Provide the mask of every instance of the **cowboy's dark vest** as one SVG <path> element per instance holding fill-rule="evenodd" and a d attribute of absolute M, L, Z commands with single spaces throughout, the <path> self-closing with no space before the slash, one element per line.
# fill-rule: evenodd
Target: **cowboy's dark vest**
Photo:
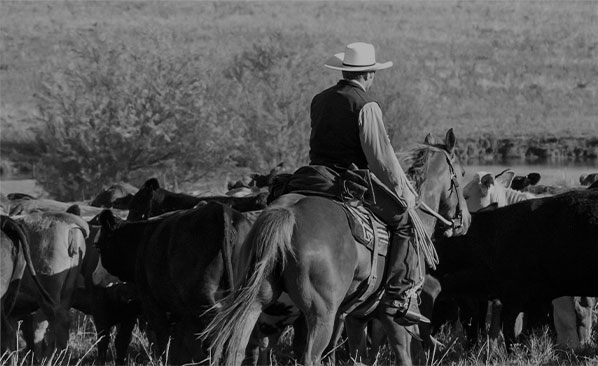
<path fill-rule="evenodd" d="M 316 95 L 312 101 L 311 108 L 311 129 L 309 157 L 312 165 L 339 166 L 345 168 L 349 167 L 352 163 L 361 169 L 367 169 L 367 161 L 360 144 L 358 120 L 360 111 L 365 104 L 373 101 L 363 89 L 342 79 L 338 84 Z"/>

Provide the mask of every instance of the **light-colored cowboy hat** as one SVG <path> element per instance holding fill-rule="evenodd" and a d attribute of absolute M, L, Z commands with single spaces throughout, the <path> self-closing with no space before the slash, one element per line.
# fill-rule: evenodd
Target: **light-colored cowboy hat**
<path fill-rule="evenodd" d="M 373 71 L 382 70 L 390 67 L 394 64 L 390 61 L 388 62 L 380 63 L 376 62 L 374 46 L 372 44 L 360 42 L 356 42 L 346 46 L 345 52 L 336 54 L 327 60 L 325 64 L 325 67 L 336 70 L 360 72 L 363 71 Z"/>

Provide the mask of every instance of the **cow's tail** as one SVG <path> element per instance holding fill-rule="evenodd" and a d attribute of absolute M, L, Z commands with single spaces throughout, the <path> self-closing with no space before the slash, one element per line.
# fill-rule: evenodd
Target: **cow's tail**
<path fill-rule="evenodd" d="M 31 255 L 28 236 L 26 232 L 19 223 L 9 218 L 3 217 L 2 224 L 2 229 L 12 233 L 18 237 L 25 261 L 26 267 L 29 271 L 35 284 L 38 288 L 40 295 L 45 302 L 54 307 L 56 304 L 53 298 L 48 293 L 39 280 L 34 267 Z M 16 301 L 16 295 L 13 302 L 8 307 L 8 313 L 10 313 Z"/>
<path fill-rule="evenodd" d="M 233 292 L 222 300 L 216 314 L 204 331 L 200 334 L 200 338 L 210 346 L 212 364 L 237 365 L 241 364 L 250 334 L 264 305 L 264 300 L 259 298 L 262 285 L 266 279 L 277 268 L 282 269 L 289 255 L 293 255 L 291 242 L 295 221 L 294 213 L 289 208 L 272 208 L 264 211 L 258 218 L 249 232 L 243 246 L 250 251 L 244 273 L 238 274 L 242 279 Z"/>

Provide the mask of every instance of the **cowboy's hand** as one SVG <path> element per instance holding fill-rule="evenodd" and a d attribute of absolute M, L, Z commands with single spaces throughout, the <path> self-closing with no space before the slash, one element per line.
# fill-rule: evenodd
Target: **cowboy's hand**
<path fill-rule="evenodd" d="M 414 208 L 416 203 L 416 198 L 413 192 L 410 192 L 412 191 L 408 189 L 404 189 L 402 193 L 402 197 L 405 201 L 407 205 L 408 208 Z"/>

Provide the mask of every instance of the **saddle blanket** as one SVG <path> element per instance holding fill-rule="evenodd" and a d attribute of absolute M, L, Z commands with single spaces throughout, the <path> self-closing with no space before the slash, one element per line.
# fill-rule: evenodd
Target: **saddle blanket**
<path fill-rule="evenodd" d="M 349 222 L 354 238 L 360 243 L 367 247 L 370 251 L 375 252 L 375 246 L 379 247 L 376 254 L 386 256 L 388 250 L 389 240 L 389 233 L 384 223 L 368 209 L 362 205 L 355 206 L 349 205 L 343 205 L 343 207 L 347 213 Z M 375 243 L 375 238 L 379 239 L 377 243 Z"/>
<path fill-rule="evenodd" d="M 355 206 L 347 204 L 339 203 L 345 210 L 353 235 L 357 242 L 363 245 L 371 251 L 371 270 L 367 280 L 363 283 L 358 291 L 349 298 L 345 299 L 339 310 L 342 317 L 349 315 L 360 317 L 366 317 L 372 313 L 377 307 L 383 295 L 385 278 L 386 257 L 390 240 L 390 235 L 384 223 L 369 210 L 362 205 Z"/>

